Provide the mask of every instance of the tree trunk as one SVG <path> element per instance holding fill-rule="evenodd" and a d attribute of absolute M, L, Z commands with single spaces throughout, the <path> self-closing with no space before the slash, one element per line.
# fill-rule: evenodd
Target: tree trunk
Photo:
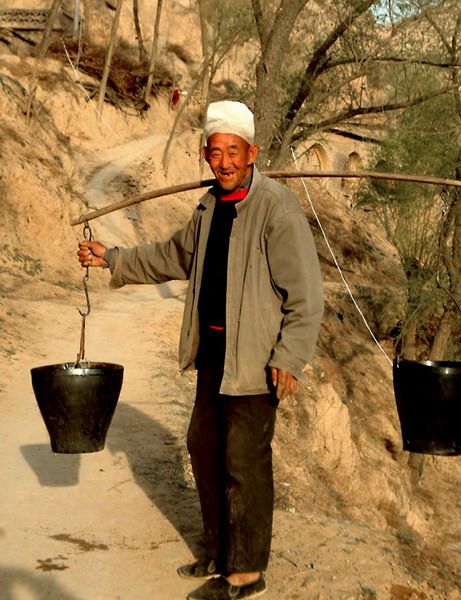
<path fill-rule="evenodd" d="M 429 356 L 429 360 L 434 361 L 440 361 L 444 360 L 449 340 L 452 333 L 453 321 L 454 316 L 452 311 L 445 310 L 437 328 L 432 344 Z"/>
<path fill-rule="evenodd" d="M 80 25 L 80 15 L 79 4 L 79 0 L 74 0 L 73 26 L 72 33 L 73 36 L 77 36 L 79 31 Z"/>
<path fill-rule="evenodd" d="M 449 301 L 451 306 L 445 308 L 444 313 L 437 327 L 431 349 L 430 360 L 442 360 L 446 353 L 446 349 L 456 321 L 461 319 L 461 198 L 458 192 L 454 190 L 454 198 L 446 215 L 440 243 L 440 250 L 449 280 L 449 284 L 448 288 L 443 288 L 451 298 Z"/>
<path fill-rule="evenodd" d="M 36 84 L 37 70 L 40 62 L 44 56 L 48 48 L 53 27 L 58 13 L 61 7 L 62 0 L 53 0 L 53 2 L 46 24 L 43 36 L 39 44 L 36 49 L 35 56 L 36 56 L 30 89 L 26 112 L 26 122 L 29 123 L 33 103 L 36 91 Z"/>
<path fill-rule="evenodd" d="M 148 57 L 144 47 L 143 38 L 142 32 L 139 20 L 139 9 L 138 0 L 133 0 L 133 14 L 134 22 L 138 44 L 139 54 L 139 59 L 141 64 L 147 63 Z"/>
<path fill-rule="evenodd" d="M 157 55 L 157 51 L 159 32 L 159 27 L 162 8 L 163 0 L 158 0 L 153 34 L 151 53 L 149 70 L 147 82 L 145 92 L 145 102 L 148 103 L 150 98 L 154 73 L 156 59 Z"/>
<path fill-rule="evenodd" d="M 426 281 L 417 267 L 414 267 L 415 270 L 406 272 L 408 294 L 407 307 L 404 326 L 405 332 L 402 342 L 402 353 L 405 359 L 414 360 L 417 358 L 417 338 L 419 318 L 424 301 L 429 298 L 423 298 L 424 292 L 424 286 Z M 411 258 L 406 262 L 412 263 Z"/>
<path fill-rule="evenodd" d="M 180 107 L 178 111 L 165 148 L 162 159 L 162 164 L 166 174 L 168 166 L 169 150 L 172 142 L 175 135 L 177 126 L 181 117 L 183 113 L 197 89 L 198 89 L 201 79 L 199 76 L 192 84 L 186 97 L 182 103 L 181 101 Z M 208 68 L 209 65 L 204 65 L 203 69 L 204 68 Z"/>
<path fill-rule="evenodd" d="M 256 142 L 261 147 L 258 159 L 258 165 L 264 170 L 271 167 L 269 160 L 270 143 L 275 134 L 276 119 L 284 69 L 283 65 L 287 55 L 287 44 L 298 14 L 309 0 L 282 0 L 273 22 L 269 23 L 264 17 L 260 0 L 253 0 L 253 9 L 261 44 L 261 55 L 256 70 L 256 89 L 254 109 L 255 118 Z"/>
<path fill-rule="evenodd" d="M 403 349 L 402 354 L 405 359 L 410 360 L 416 360 L 416 341 L 417 323 L 414 319 L 408 323 L 405 329 L 405 334 L 403 342 Z"/>
<path fill-rule="evenodd" d="M 45 54 L 48 47 L 52 30 L 58 13 L 61 7 L 62 0 L 53 0 L 53 2 L 47 21 L 43 36 L 41 41 L 39 45 L 36 50 L 36 57 L 39 61 Z"/>
<path fill-rule="evenodd" d="M 97 106 L 98 118 L 101 118 L 107 84 L 113 52 L 115 45 L 117 31 L 123 0 L 118 0 L 115 13 L 113 20 L 109 42 L 103 74 L 99 90 Z"/>
<path fill-rule="evenodd" d="M 210 65 L 211 59 L 210 45 L 208 29 L 205 15 L 209 13 L 208 8 L 209 4 L 207 0 L 198 0 L 198 5 L 200 24 L 201 37 L 202 55 L 202 63 Z M 206 108 L 208 101 L 210 82 L 210 68 L 202 71 L 201 93 L 202 103 Z"/>

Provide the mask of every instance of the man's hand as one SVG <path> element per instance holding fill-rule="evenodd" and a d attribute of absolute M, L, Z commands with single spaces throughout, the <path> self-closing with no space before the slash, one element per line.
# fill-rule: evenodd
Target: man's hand
<path fill-rule="evenodd" d="M 107 248 L 99 242 L 95 241 L 89 241 L 85 240 L 79 243 L 79 249 L 77 252 L 78 259 L 82 267 L 101 267 L 108 264 L 104 258 Z"/>
<path fill-rule="evenodd" d="M 270 369 L 272 383 L 276 391 L 276 395 L 279 400 L 282 400 L 294 394 L 297 388 L 297 379 L 285 370 L 272 367 Z"/>

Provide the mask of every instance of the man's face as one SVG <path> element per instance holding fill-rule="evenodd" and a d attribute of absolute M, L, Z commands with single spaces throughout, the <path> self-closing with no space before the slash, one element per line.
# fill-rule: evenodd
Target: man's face
<path fill-rule="evenodd" d="M 258 154 L 259 148 L 255 144 L 250 145 L 240 137 L 234 134 L 220 133 L 215 133 L 208 138 L 207 145 L 202 148 L 203 156 L 208 163 L 221 188 L 227 191 L 231 191 L 240 187 L 245 181 L 251 173 L 251 167 L 255 160 Z"/>

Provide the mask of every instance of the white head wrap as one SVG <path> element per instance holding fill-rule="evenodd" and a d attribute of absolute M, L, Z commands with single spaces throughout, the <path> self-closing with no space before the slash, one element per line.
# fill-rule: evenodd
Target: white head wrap
<path fill-rule="evenodd" d="M 245 104 L 235 101 L 221 101 L 212 103 L 208 107 L 205 128 L 205 135 L 207 139 L 215 133 L 228 133 L 237 135 L 244 139 L 248 144 L 253 144 L 255 132 L 253 114 Z"/>

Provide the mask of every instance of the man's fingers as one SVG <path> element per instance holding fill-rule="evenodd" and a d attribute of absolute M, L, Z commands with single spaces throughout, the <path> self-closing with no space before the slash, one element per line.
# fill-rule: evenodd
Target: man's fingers
<path fill-rule="evenodd" d="M 82 267 L 100 267 L 108 264 L 104 258 L 107 248 L 99 242 L 84 240 L 79 243 L 79 248 L 77 252 L 78 259 Z"/>
<path fill-rule="evenodd" d="M 271 377 L 273 385 L 275 389 L 277 398 L 280 400 L 282 400 L 289 396 L 295 394 L 297 387 L 297 379 L 289 373 L 283 369 L 279 369 L 271 368 Z"/>
<path fill-rule="evenodd" d="M 278 374 L 277 396 L 277 397 L 282 400 L 286 397 L 286 374 L 284 371 L 280 370 L 279 369 Z"/>
<path fill-rule="evenodd" d="M 277 388 L 278 375 L 278 371 L 276 368 L 272 367 L 271 366 L 270 372 L 271 370 L 271 377 L 272 385 L 275 387 L 273 388 Z"/>
<path fill-rule="evenodd" d="M 77 252 L 78 259 L 82 266 L 89 266 L 90 263 L 92 259 L 92 253 L 90 249 L 82 244 L 79 244 L 79 249 Z"/>

